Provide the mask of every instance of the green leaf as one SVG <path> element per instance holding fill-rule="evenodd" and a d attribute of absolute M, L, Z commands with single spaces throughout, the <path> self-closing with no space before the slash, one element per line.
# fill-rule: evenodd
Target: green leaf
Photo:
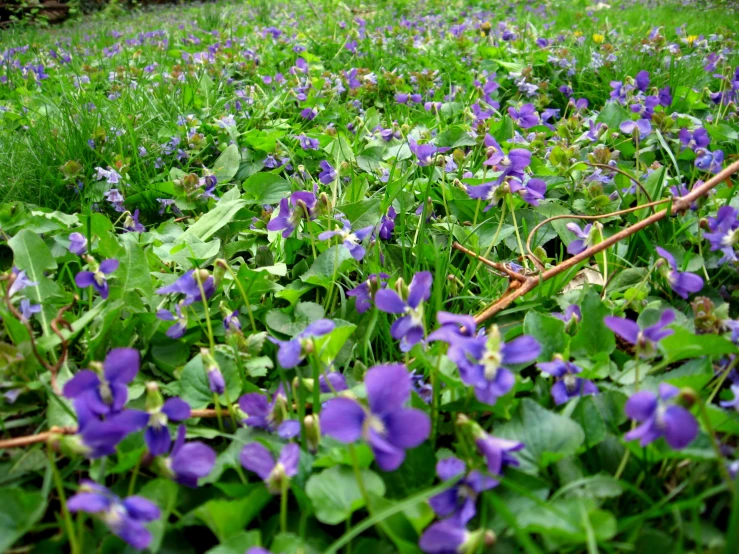
<path fill-rule="evenodd" d="M 13 543 L 30 530 L 33 526 L 44 514 L 46 503 L 44 496 L 39 492 L 27 492 L 18 487 L 0 489 L 0 551 L 5 552 L 9 550 Z"/>
<path fill-rule="evenodd" d="M 130 291 L 138 290 L 147 298 L 152 295 L 152 289 L 151 276 L 149 272 L 149 268 L 148 261 L 144 252 L 137 242 L 136 233 L 126 233 L 119 238 L 123 244 L 125 253 L 120 259 L 120 266 L 117 272 L 117 284 L 121 286 L 115 288 L 124 293 Z M 116 296 L 111 293 L 111 300 Z"/>
<path fill-rule="evenodd" d="M 436 458 L 434 450 L 428 441 L 419 446 L 406 452 L 406 458 L 401 466 L 395 471 L 384 474 L 383 478 L 388 491 L 388 498 L 403 498 L 431 486 L 434 482 L 436 477 L 435 469 L 436 465 Z"/>
<path fill-rule="evenodd" d="M 216 161 L 213 168 L 213 174 L 217 177 L 218 185 L 228 183 L 236 174 L 239 169 L 241 160 L 238 148 L 235 144 L 231 144 L 224 150 Z"/>
<path fill-rule="evenodd" d="M 688 358 L 693 358 L 701 356 L 709 356 L 715 358 L 737 353 L 739 350 L 731 341 L 721 336 L 710 334 L 695 335 L 683 328 L 678 326 L 673 326 L 675 333 L 661 340 L 660 344 L 665 356 L 665 361 L 671 363 Z"/>
<path fill-rule="evenodd" d="M 262 483 L 256 483 L 250 493 L 242 499 L 234 500 L 216 499 L 208 501 L 194 510 L 193 514 L 204 523 L 218 538 L 221 543 L 242 532 L 247 525 L 257 516 L 270 500 L 272 496 Z"/>
<path fill-rule="evenodd" d="M 317 257 L 308 271 L 307 271 L 299 278 L 304 282 L 322 287 L 327 289 L 331 287 L 336 276 L 350 265 L 353 259 L 348 249 L 341 245 L 334 245 Z"/>
<path fill-rule="evenodd" d="M 182 399 L 189 403 L 192 409 L 203 409 L 213 402 L 213 393 L 210 389 L 201 355 L 198 354 L 186 364 L 182 371 L 180 381 L 182 388 Z M 216 350 L 215 359 L 219 365 L 225 381 L 229 398 L 234 401 L 241 391 L 241 383 L 235 363 Z M 221 395 L 221 404 L 226 405 L 225 399 Z"/>
<path fill-rule="evenodd" d="M 579 399 L 578 403 L 572 412 L 571 418 L 581 426 L 585 434 L 585 443 L 587 447 L 591 447 L 605 440 L 609 430 L 614 430 L 626 419 L 623 409 L 627 398 L 623 393 L 614 391 L 603 391 L 600 395 L 586 396 Z"/>
<path fill-rule="evenodd" d="M 615 348 L 615 335 L 604 325 L 604 318 L 610 314 L 608 308 L 601 302 L 600 297 L 594 289 L 589 287 L 580 305 L 582 314 L 582 319 L 578 332 L 572 340 L 571 345 L 571 352 L 573 356 L 581 356 L 596 355 L 601 352 L 611 353 Z"/>
<path fill-rule="evenodd" d="M 287 197 L 291 191 L 291 186 L 289 182 L 278 175 L 271 173 L 255 173 L 244 182 L 242 186 L 244 190 L 244 198 L 254 204 L 273 204 L 277 203 L 283 198 Z"/>
<path fill-rule="evenodd" d="M 246 200 L 238 199 L 218 203 L 215 208 L 205 214 L 193 224 L 189 227 L 177 238 L 176 243 L 183 243 L 188 237 L 193 236 L 205 242 L 219 230 L 233 220 L 237 212 L 246 204 Z"/>
<path fill-rule="evenodd" d="M 319 359 L 327 363 L 336 359 L 339 353 L 355 330 L 357 325 L 343 323 L 339 320 L 336 327 L 331 333 L 314 339 L 315 352 Z"/>
<path fill-rule="evenodd" d="M 259 530 L 253 531 L 242 531 L 232 536 L 217 546 L 207 550 L 205 554 L 242 554 L 250 548 L 256 546 L 260 546 L 261 540 L 261 534 Z"/>
<path fill-rule="evenodd" d="M 452 126 L 447 129 L 438 136 L 436 143 L 439 147 L 446 147 L 455 148 L 467 146 L 475 146 L 477 143 L 469 134 L 466 130 L 459 126 Z"/>
<path fill-rule="evenodd" d="M 314 505 L 317 519 L 323 523 L 335 525 L 344 521 L 356 510 L 365 507 L 365 503 L 351 467 L 335 466 L 310 477 L 307 482 L 305 490 Z M 361 470 L 363 482 L 368 493 L 381 497 L 385 494 L 385 486 L 381 478 L 375 473 L 369 470 Z"/>
<path fill-rule="evenodd" d="M 526 447 L 515 454 L 522 463 L 522 467 L 532 469 L 539 467 L 544 467 L 567 456 L 573 455 L 585 440 L 585 433 L 580 425 L 568 418 L 545 409 L 532 399 L 524 398 L 511 421 L 500 426 L 496 434 L 501 437 L 522 442 Z"/>
<path fill-rule="evenodd" d="M 379 222 L 381 214 L 380 209 L 381 201 L 378 198 L 342 205 L 341 210 L 346 216 L 352 224 L 352 228 L 356 230 L 369 226 L 374 226 Z"/>
<path fill-rule="evenodd" d="M 174 482 L 168 479 L 156 479 L 148 483 L 139 491 L 138 495 L 148 499 L 155 503 L 161 511 L 161 517 L 146 526 L 151 531 L 153 538 L 149 550 L 154 553 L 159 550 L 165 533 L 167 529 L 169 515 L 176 506 L 178 491 L 178 485 Z"/>
<path fill-rule="evenodd" d="M 601 122 L 607 124 L 609 129 L 613 131 L 617 131 L 621 123 L 631 118 L 629 112 L 628 112 L 616 102 L 608 102 L 597 116 L 596 122 Z"/>
<path fill-rule="evenodd" d="M 305 329 L 311 323 L 324 317 L 325 313 L 324 308 L 314 302 L 299 302 L 295 308 L 292 316 L 280 310 L 276 309 L 270 310 L 266 316 L 266 323 L 269 328 L 276 332 L 293 337 Z"/>
<path fill-rule="evenodd" d="M 526 315 L 524 319 L 523 329 L 525 334 L 530 335 L 537 339 L 543 349 L 537 361 L 551 361 L 554 354 L 565 352 L 569 338 L 565 332 L 565 323 L 557 318 L 534 311 L 529 311 Z"/>

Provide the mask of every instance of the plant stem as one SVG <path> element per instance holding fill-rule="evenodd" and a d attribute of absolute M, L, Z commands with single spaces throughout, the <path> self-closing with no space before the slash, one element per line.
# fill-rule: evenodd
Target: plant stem
<path fill-rule="evenodd" d="M 80 551 L 71 514 L 67 507 L 66 497 L 64 491 L 63 482 L 57 466 L 54 453 L 52 448 L 48 445 L 48 455 L 54 481 L 59 497 L 63 518 L 64 519 L 70 545 L 70 550 L 71 554 L 80 554 Z"/>
<path fill-rule="evenodd" d="M 710 438 L 711 444 L 717 459 L 719 472 L 729 488 L 733 495 L 735 493 L 734 482 L 729 472 L 720 449 L 720 444 L 717 438 L 715 431 L 712 426 L 705 402 L 699 399 L 699 408 L 701 419 Z"/>
<path fill-rule="evenodd" d="M 282 533 L 286 533 L 287 531 L 288 498 L 289 482 L 287 477 L 283 476 L 281 483 L 281 491 L 280 514 L 280 528 Z"/>

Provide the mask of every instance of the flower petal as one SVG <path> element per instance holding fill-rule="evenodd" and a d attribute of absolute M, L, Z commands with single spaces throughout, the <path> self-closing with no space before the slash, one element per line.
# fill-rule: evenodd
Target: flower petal
<path fill-rule="evenodd" d="M 345 398 L 336 398 L 328 401 L 322 408 L 320 421 L 321 423 L 322 433 L 344 443 L 352 443 L 356 441 L 361 437 L 366 414 L 361 405 L 353 399 Z"/>
<path fill-rule="evenodd" d="M 667 442 L 672 448 L 678 450 L 686 447 L 694 440 L 698 432 L 698 425 L 692 414 L 687 410 L 680 406 L 673 405 L 667 408 L 663 417 L 665 428 L 664 435 Z"/>
<path fill-rule="evenodd" d="M 140 364 L 140 355 L 137 350 L 130 348 L 113 348 L 107 355 L 103 365 L 105 378 L 109 381 L 113 381 L 126 384 L 130 383 L 135 377 L 139 370 Z"/>
<path fill-rule="evenodd" d="M 431 429 L 431 423 L 428 414 L 418 409 L 401 409 L 388 414 L 383 418 L 387 433 L 386 437 L 388 442 L 396 446 L 406 449 L 417 447 L 429 437 Z"/>
<path fill-rule="evenodd" d="M 384 312 L 394 314 L 399 314 L 404 313 L 407 305 L 394 290 L 388 289 L 380 289 L 375 296 L 375 304 L 378 309 Z"/>
<path fill-rule="evenodd" d="M 255 442 L 245 445 L 240 454 L 240 461 L 243 467 L 257 474 L 263 480 L 267 479 L 275 465 L 275 461 L 270 451 L 260 443 Z"/>
<path fill-rule="evenodd" d="M 638 324 L 630 320 L 624 318 L 612 316 L 606 316 L 604 320 L 605 325 L 612 331 L 626 341 L 632 344 L 636 344 L 640 330 Z"/>
<path fill-rule="evenodd" d="M 387 364 L 375 366 L 369 369 L 365 377 L 365 385 L 369 405 L 372 412 L 376 414 L 390 413 L 401 408 L 410 397 L 411 382 L 409 373 L 403 364 Z"/>

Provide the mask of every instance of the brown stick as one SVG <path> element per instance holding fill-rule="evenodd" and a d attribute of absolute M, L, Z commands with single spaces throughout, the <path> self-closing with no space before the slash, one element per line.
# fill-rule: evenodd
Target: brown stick
<path fill-rule="evenodd" d="M 50 439 L 59 435 L 74 435 L 77 431 L 77 427 L 52 427 L 49 431 L 36 434 L 12 438 L 10 439 L 0 440 L 0 450 L 23 447 L 35 444 L 47 442 Z M 212 418 L 216 417 L 216 409 L 200 409 L 191 411 L 190 418 Z"/>
<path fill-rule="evenodd" d="M 530 277 L 514 290 L 509 289 L 505 294 L 490 306 L 474 317 L 476 323 L 484 322 L 510 305 L 517 299 L 534 289 L 538 284 L 546 281 L 575 266 L 579 263 L 602 251 L 645 228 L 663 219 L 669 215 L 674 215 L 686 210 L 697 199 L 708 194 L 711 190 L 739 171 L 739 160 L 730 165 L 701 185 L 682 197 L 675 198 L 670 211 L 666 209 L 655 213 L 641 221 L 609 237 L 602 242 L 593 246 L 538 275 Z M 646 206 L 638 206 L 639 210 Z"/>
<path fill-rule="evenodd" d="M 527 277 L 511 270 L 506 265 L 489 260 L 464 247 L 460 243 L 454 242 L 452 245 L 453 248 L 477 259 L 482 263 L 499 271 L 512 278 L 522 282 L 526 281 Z"/>

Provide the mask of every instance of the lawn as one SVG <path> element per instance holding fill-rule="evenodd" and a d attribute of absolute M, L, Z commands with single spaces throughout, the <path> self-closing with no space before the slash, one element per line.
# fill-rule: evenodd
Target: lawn
<path fill-rule="evenodd" d="M 113 3 L 101 12 L 49 27 L 21 23 L 0 32 L 0 552 L 278 554 L 736 552 L 739 536 L 739 302 L 739 201 L 734 184 L 739 168 L 739 16 L 731 2 L 532 0 L 428 2 L 317 0 L 289 3 L 251 0 L 140 8 Z"/>

